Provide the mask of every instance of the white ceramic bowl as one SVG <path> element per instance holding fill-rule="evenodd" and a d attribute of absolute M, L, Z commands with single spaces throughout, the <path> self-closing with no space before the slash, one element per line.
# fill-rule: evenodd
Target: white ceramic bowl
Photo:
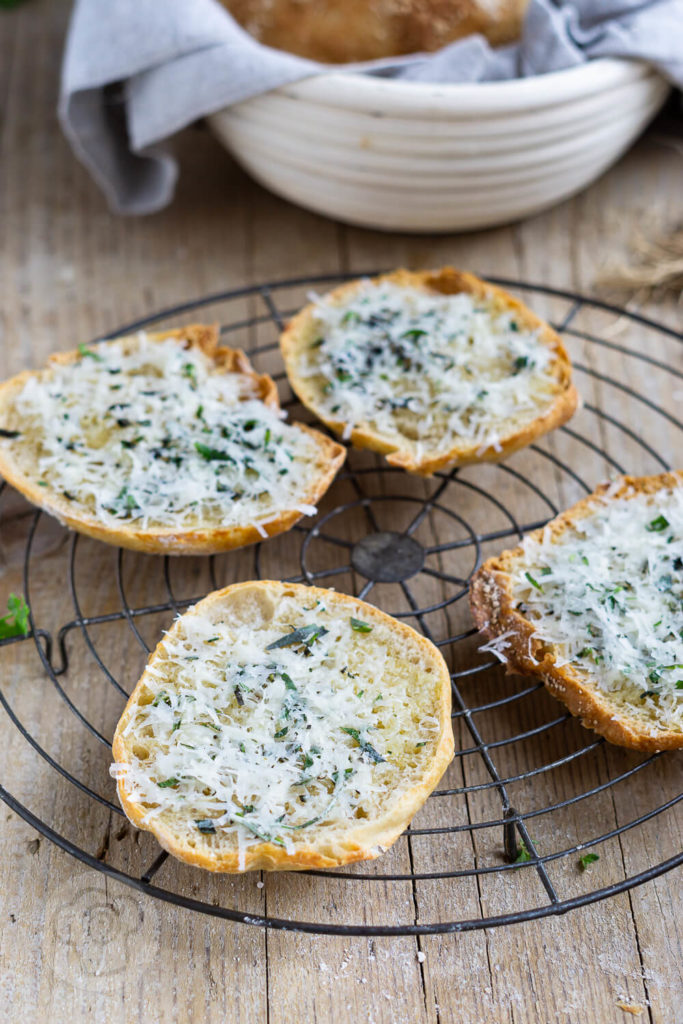
<path fill-rule="evenodd" d="M 353 224 L 382 229 L 408 231 L 452 231 L 486 227 L 522 218 L 552 205 L 583 189 L 619 158 L 660 108 L 670 88 L 656 72 L 639 62 L 602 59 L 568 70 L 516 81 L 477 84 L 433 85 L 334 72 L 301 81 L 215 113 L 209 120 L 216 135 L 255 178 L 272 191 L 310 209 Z"/>

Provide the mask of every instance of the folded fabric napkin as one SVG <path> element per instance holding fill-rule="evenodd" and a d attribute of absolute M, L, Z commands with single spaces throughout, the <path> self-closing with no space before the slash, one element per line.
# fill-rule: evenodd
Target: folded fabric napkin
<path fill-rule="evenodd" d="M 153 213 L 171 202 L 178 171 L 176 161 L 163 144 L 173 133 L 207 114 L 294 81 L 331 70 L 324 65 L 263 46 L 249 36 L 215 0 L 120 0 L 102 5 L 102 0 L 76 0 L 64 55 L 59 112 L 62 127 L 75 152 L 104 191 L 113 211 L 130 214 Z M 597 57 L 625 57 L 648 61 L 675 85 L 683 88 L 683 0 L 531 0 L 520 42 L 493 50 L 481 36 L 470 36 L 431 54 L 419 54 L 360 65 L 335 65 L 334 70 L 352 70 L 430 83 L 503 80 L 561 70 Z"/>

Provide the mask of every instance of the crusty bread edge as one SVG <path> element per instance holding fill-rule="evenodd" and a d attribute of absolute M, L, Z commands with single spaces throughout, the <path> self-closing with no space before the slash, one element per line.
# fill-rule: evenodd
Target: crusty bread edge
<path fill-rule="evenodd" d="M 569 420 L 577 408 L 579 396 L 571 380 L 571 363 L 559 335 L 524 304 L 502 289 L 466 272 L 449 267 L 434 271 L 410 271 L 401 269 L 372 279 L 374 283 L 390 282 L 400 287 L 427 288 L 446 295 L 467 292 L 475 296 L 491 298 L 516 315 L 521 323 L 530 330 L 540 330 L 539 340 L 554 351 L 556 357 L 554 367 L 560 391 L 549 409 L 531 423 L 500 441 L 499 446 L 456 445 L 447 452 L 435 456 L 428 453 L 418 460 L 410 450 L 405 450 L 367 427 L 353 428 L 349 438 L 354 447 L 369 449 L 386 455 L 388 463 L 419 475 L 429 476 L 439 470 L 469 464 L 501 460 Z M 294 364 L 300 347 L 307 343 L 314 318 L 315 305 L 311 303 L 294 316 L 280 337 L 280 345 L 290 385 L 302 403 L 333 431 L 342 435 L 346 426 L 345 422 L 333 419 L 320 408 L 313 388 L 296 371 Z M 364 279 L 357 279 L 335 289 L 326 297 L 336 303 L 344 303 L 364 284 Z"/>
<path fill-rule="evenodd" d="M 475 624 L 488 640 L 509 632 L 509 645 L 506 649 L 507 672 L 540 677 L 551 694 L 565 704 L 571 714 L 581 719 L 583 725 L 601 735 L 611 743 L 647 753 L 683 747 L 683 732 L 671 730 L 661 730 L 655 734 L 644 731 L 638 718 L 630 717 L 584 676 L 569 665 L 555 667 L 552 648 L 536 639 L 534 625 L 514 608 L 510 584 L 512 579 L 508 570 L 512 562 L 523 554 L 520 546 L 487 560 L 473 576 L 470 587 L 470 605 Z M 683 470 L 644 477 L 624 476 L 619 487 L 607 483 L 550 522 L 547 526 L 529 535 L 539 540 L 545 530 L 550 529 L 554 538 L 593 512 L 597 501 L 654 493 L 665 488 L 683 486 Z"/>
<path fill-rule="evenodd" d="M 362 614 L 364 621 L 380 622 L 418 647 L 422 656 L 433 666 L 437 674 L 435 684 L 440 680 L 439 740 L 428 770 L 418 783 L 405 792 L 388 813 L 379 820 L 362 825 L 347 833 L 326 853 L 322 853 L 313 846 L 299 848 L 291 858 L 282 847 L 272 843 L 261 843 L 247 848 L 244 869 L 239 869 L 238 850 L 223 851 L 221 855 L 186 846 L 176 840 L 170 830 L 155 822 L 144 823 L 144 810 L 126 793 L 125 778 L 120 778 L 117 783 L 118 796 L 125 813 L 133 824 L 154 834 L 161 846 L 179 859 L 214 872 L 238 873 L 242 870 L 301 870 L 339 866 L 357 861 L 376 858 L 398 838 L 440 780 L 453 757 L 454 741 L 451 719 L 451 691 L 449 670 L 441 654 L 433 644 L 410 627 L 372 606 L 349 595 L 300 584 L 287 584 L 280 581 L 265 580 L 238 583 L 212 593 L 187 611 L 184 615 L 204 614 L 226 597 L 247 588 L 299 592 L 307 602 L 312 598 L 346 606 L 351 614 Z M 115 732 L 112 748 L 114 761 L 126 764 L 126 746 L 122 733 L 135 709 L 139 692 L 146 686 L 150 664 L 166 653 L 163 638 L 148 659 L 147 667 L 128 700 Z M 170 632 L 177 628 L 176 622 Z"/>
<path fill-rule="evenodd" d="M 142 552 L 173 555 L 210 554 L 245 546 L 287 531 L 302 518 L 303 513 L 289 509 L 262 525 L 260 530 L 253 524 L 220 528 L 174 529 L 170 527 L 139 529 L 123 523 L 119 526 L 107 525 L 98 518 L 83 511 L 74 514 L 72 503 L 55 492 L 40 487 L 37 482 L 21 473 L 8 451 L 3 451 L 0 444 L 0 475 L 33 504 L 53 515 L 63 524 L 83 534 L 107 543 Z M 183 328 L 146 334 L 149 339 L 160 342 L 170 339 L 186 340 L 188 349 L 201 349 L 224 373 L 237 372 L 253 378 L 259 399 L 272 409 L 279 409 L 277 386 L 269 375 L 256 373 L 244 352 L 220 345 L 217 326 L 191 325 Z M 300 423 L 289 423 L 313 437 L 318 448 L 319 474 L 309 492 L 301 496 L 300 504 L 316 505 L 328 489 L 346 457 L 346 448 L 315 429 Z M 66 365 L 83 358 L 79 349 L 52 355 L 44 371 L 25 371 L 0 384 L 0 412 L 14 394 L 21 390 L 30 377 L 49 371 L 51 365 Z M 109 340 L 136 345 L 138 336 L 132 335 Z"/>

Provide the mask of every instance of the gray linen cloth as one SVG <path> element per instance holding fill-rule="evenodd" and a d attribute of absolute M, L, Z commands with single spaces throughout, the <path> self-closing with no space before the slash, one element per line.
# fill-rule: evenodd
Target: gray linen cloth
<path fill-rule="evenodd" d="M 327 71 L 330 67 L 263 46 L 250 37 L 215 0 L 76 0 L 64 54 L 59 112 L 62 127 L 75 152 L 103 190 L 114 212 L 130 214 L 153 213 L 171 202 L 178 173 L 177 163 L 163 141 L 204 115 L 291 82 Z M 683 87 L 683 0 L 531 0 L 521 41 L 495 50 L 479 35 L 460 40 L 433 54 L 420 54 L 368 64 L 335 66 L 335 70 L 362 70 L 368 73 L 432 83 L 504 80 L 564 69 L 598 57 L 627 57 L 647 61 L 676 86 Z"/>

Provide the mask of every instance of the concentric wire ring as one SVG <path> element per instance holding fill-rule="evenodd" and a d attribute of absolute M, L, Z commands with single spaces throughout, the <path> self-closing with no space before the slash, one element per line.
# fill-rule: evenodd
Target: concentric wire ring
<path fill-rule="evenodd" d="M 547 703 L 541 684 L 519 680 L 512 692 L 495 693 L 491 686 L 498 662 L 476 652 L 475 632 L 464 611 L 468 580 L 487 553 L 514 543 L 558 513 L 561 502 L 536 481 L 552 476 L 579 495 L 590 492 L 596 482 L 587 466 L 594 457 L 603 470 L 657 472 L 670 467 L 659 445 L 659 430 L 672 430 L 679 444 L 683 426 L 675 412 L 634 388 L 629 366 L 683 378 L 679 366 L 574 325 L 577 318 L 612 314 L 678 348 L 682 335 L 639 315 L 557 289 L 510 281 L 495 282 L 565 306 L 555 325 L 568 343 L 583 347 L 582 357 L 573 360 L 578 379 L 606 396 L 583 404 L 588 424 L 573 423 L 528 449 L 529 469 L 520 469 L 514 460 L 492 468 L 493 490 L 462 472 L 437 473 L 428 495 L 417 492 L 405 474 L 353 452 L 329 495 L 331 502 L 313 522 L 301 521 L 285 542 L 296 550 L 298 569 L 288 580 L 341 587 L 374 601 L 429 635 L 453 662 L 453 723 L 459 734 L 452 779 L 445 779 L 428 802 L 429 813 L 405 834 L 408 870 L 344 871 L 308 872 L 311 886 L 322 876 L 340 883 L 412 884 L 413 917 L 399 924 L 368 924 L 357 921 L 311 920 L 256 914 L 153 884 L 167 857 L 159 853 L 139 876 L 95 857 L 34 813 L 2 785 L 0 798 L 47 838 L 90 867 L 157 898 L 230 921 L 323 934 L 389 935 L 468 931 L 562 913 L 639 885 L 683 863 L 683 851 L 637 872 L 577 894 L 557 870 L 586 848 L 630 840 L 634 831 L 681 802 L 683 794 L 663 793 L 660 802 L 577 842 L 569 835 L 556 849 L 546 850 L 529 835 L 547 820 L 560 833 L 570 809 L 627 785 L 657 763 L 663 771 L 672 760 L 660 755 L 636 758 L 608 769 L 605 742 L 582 730 L 558 705 Z M 93 592 L 81 579 L 83 540 L 73 534 L 66 557 L 66 584 L 74 614 L 51 632 L 31 620 L 32 636 L 41 665 L 71 728 L 85 730 L 108 766 L 110 736 L 85 712 L 67 686 L 72 674 L 70 649 L 79 639 L 99 674 L 90 681 L 123 702 L 131 686 L 117 674 L 117 649 L 103 653 L 99 630 L 116 629 L 129 636 L 144 658 L 156 640 L 144 628 L 151 615 L 170 618 L 233 576 L 231 555 L 202 560 L 207 586 L 195 594 L 192 581 L 170 558 L 147 558 L 148 572 L 160 581 L 161 598 L 149 604 L 136 599 L 137 582 L 127 577 L 127 553 L 115 554 L 110 589 L 117 608 L 92 608 Z M 225 292 L 176 306 L 112 332 L 113 336 L 202 310 L 213 320 L 219 306 L 226 343 L 247 333 L 246 347 L 255 364 L 275 358 L 277 333 L 294 306 L 291 295 L 314 286 L 337 284 L 350 274 L 269 283 Z M 480 914 L 425 922 L 420 911 L 423 884 L 442 885 L 456 879 L 509 876 L 519 871 L 537 876 L 544 896 L 519 909 L 479 905 Z M 397 581 L 390 597 L 380 599 L 383 584 L 354 569 L 353 547 L 369 534 L 388 530 L 399 506 L 412 512 L 399 532 L 422 546 L 425 560 L 415 573 Z M 74 766 L 64 765 L 24 723 L 2 686 L 0 702 L 12 722 L 48 768 L 74 786 L 78 800 L 92 800 L 121 816 L 112 785 L 102 793 Z M 32 607 L 34 574 L 39 566 L 34 540 L 44 518 L 39 511 L 31 517 L 24 559 L 24 594 Z M 277 539 L 240 554 L 241 578 L 262 577 L 264 561 L 276 558 Z M 600 763 L 598 782 L 568 793 L 559 782 L 565 772 Z M 429 867 L 421 845 L 446 841 L 454 852 L 445 867 Z M 598 360 L 601 353 L 619 355 L 625 368 L 623 380 Z M 473 864 L 458 860 L 459 838 L 470 838 Z M 535 506 L 532 519 L 518 515 L 510 499 Z M 448 523 L 448 538 L 433 536 L 437 517 Z M 621 403 L 631 403 L 638 414 L 627 417 Z M 487 854 L 478 852 L 481 837 L 492 847 Z M 23 643 L 14 639 L 0 642 L 0 648 Z M 605 439 L 612 430 L 617 450 Z M 653 417 L 652 430 L 644 426 L 647 415 Z"/>

